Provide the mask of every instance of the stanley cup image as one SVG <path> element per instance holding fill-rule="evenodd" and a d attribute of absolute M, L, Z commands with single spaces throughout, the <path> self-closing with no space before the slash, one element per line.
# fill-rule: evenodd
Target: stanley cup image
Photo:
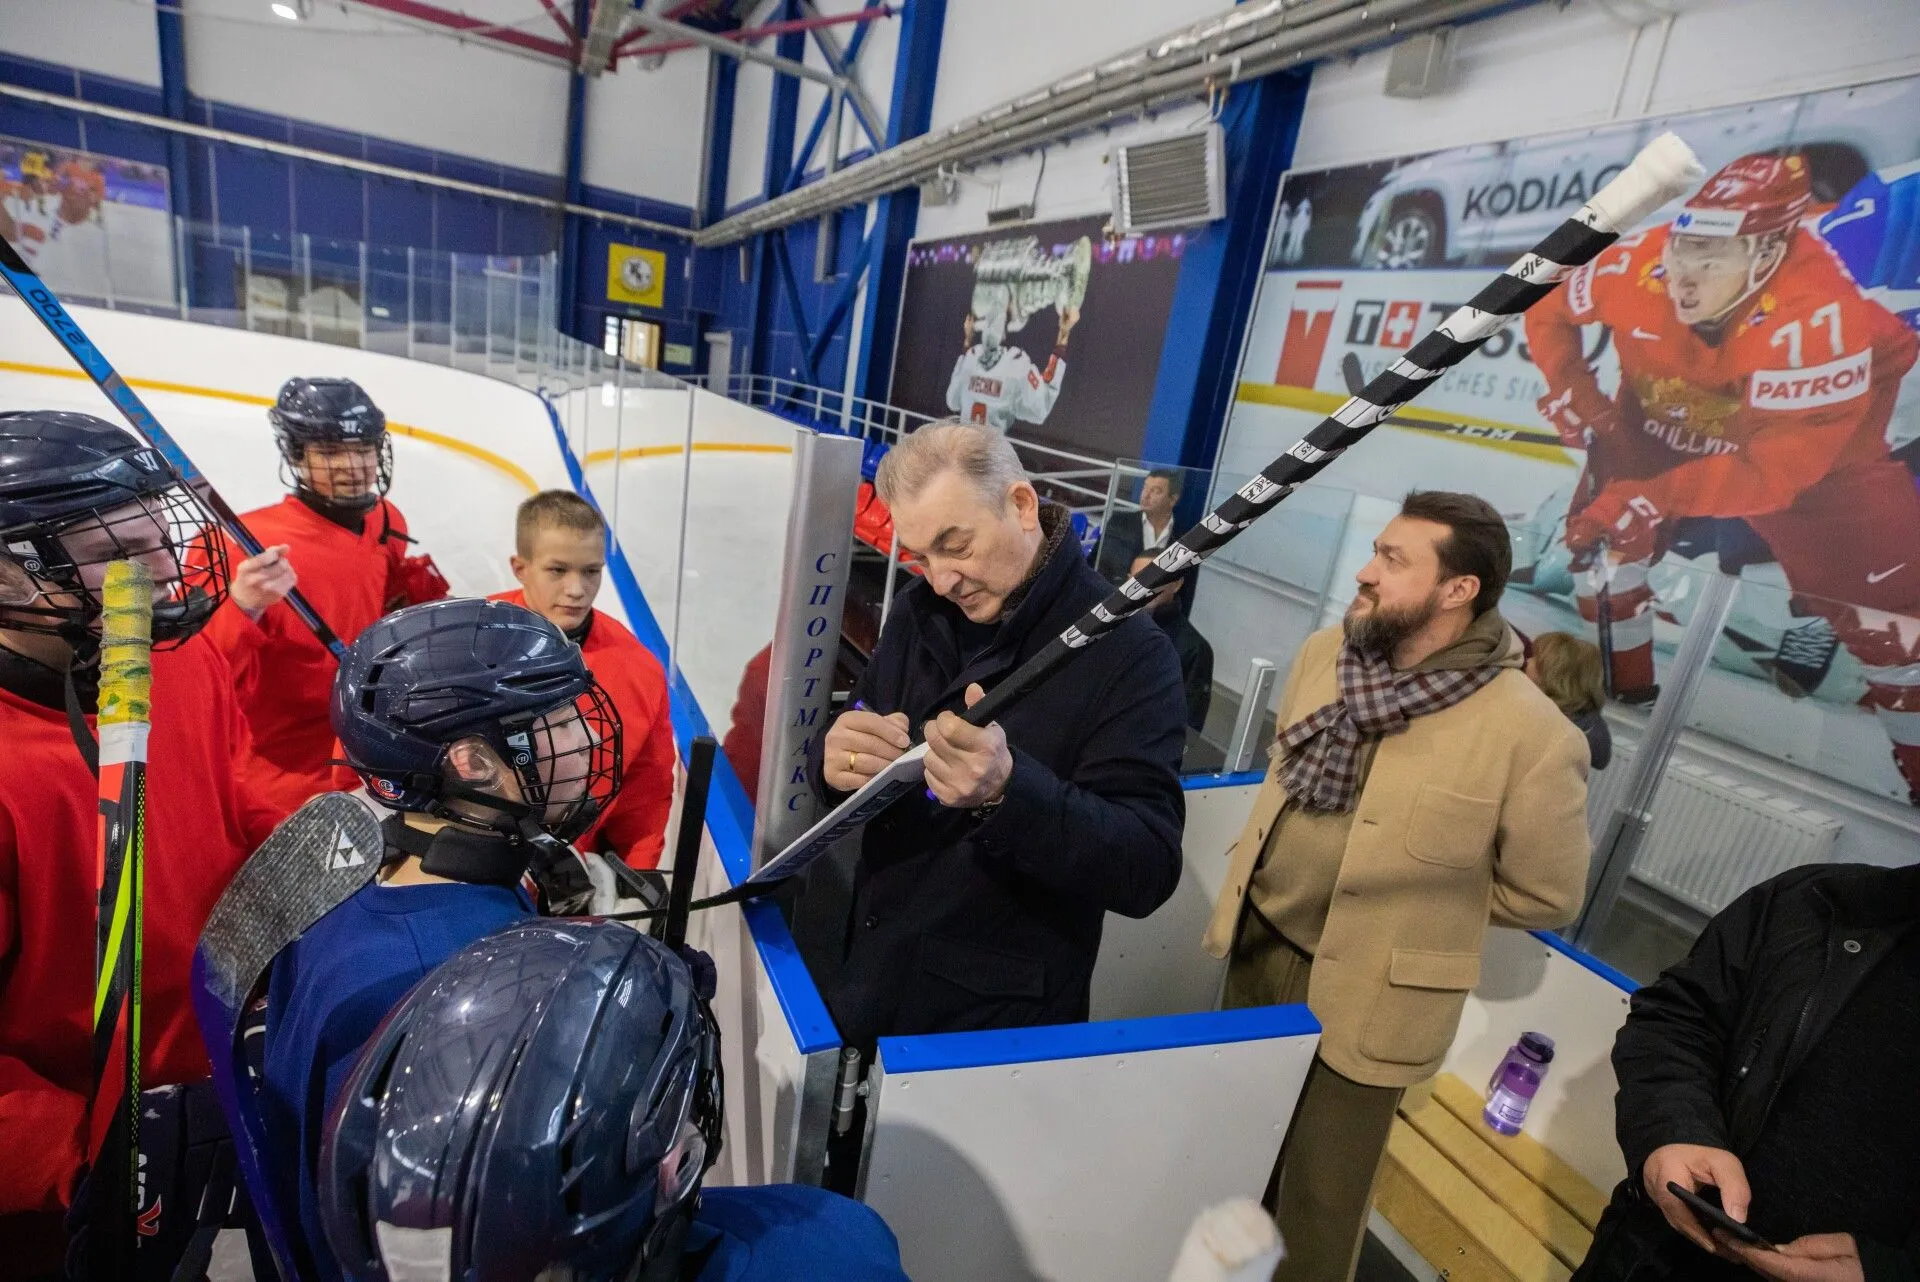
<path fill-rule="evenodd" d="M 1017 421 L 1044 423 L 1060 393 L 1065 373 L 1067 344 L 1085 298 L 1092 261 L 1091 238 L 1083 236 L 1062 250 L 1047 252 L 1033 236 L 994 241 L 983 247 L 976 263 L 974 288 L 965 325 L 966 349 L 956 363 L 946 398 L 949 408 L 966 419 L 1005 432 Z M 1050 307 L 1058 312 L 1059 324 L 1054 349 L 1043 369 L 1022 348 L 1005 346 L 1007 332 L 1021 330 L 1032 316 Z"/>

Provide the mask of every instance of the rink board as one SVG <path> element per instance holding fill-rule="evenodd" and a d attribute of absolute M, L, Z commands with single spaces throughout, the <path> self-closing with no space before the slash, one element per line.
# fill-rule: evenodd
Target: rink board
<path fill-rule="evenodd" d="M 1021 1282 L 1161 1282 L 1198 1212 L 1235 1196 L 1258 1197 L 1265 1185 L 1317 1046 L 1319 1026 L 1304 1006 L 1282 1006 L 1024 1030 L 881 1039 L 877 1119 L 871 1124 L 862 1198 L 882 1214 L 900 1239 L 906 1272 L 918 1282 L 964 1282 L 984 1278 Z"/>
<path fill-rule="evenodd" d="M 1213 1014 L 1221 966 L 1198 949 L 1199 934 L 1255 788 L 1248 778 L 1189 782 L 1186 868 L 1172 902 L 1143 923 L 1111 916 L 1095 983 L 1094 1024 L 888 1042 L 875 1080 L 869 1197 L 894 1223 L 916 1277 L 1163 1277 L 1185 1223 L 1205 1203 L 1262 1188 L 1318 1035 L 1302 1007 Z M 282 495 L 264 409 L 281 382 L 294 374 L 348 375 L 367 385 L 397 425 L 395 498 L 462 594 L 508 587 L 513 505 L 536 488 L 622 481 L 621 545 L 600 603 L 664 658 L 671 627 L 690 656 L 728 633 L 743 650 L 756 630 L 727 615 L 731 605 L 768 619 L 776 596 L 743 582 L 659 620 L 636 571 L 671 584 L 688 417 L 694 419 L 696 488 L 757 468 L 751 519 L 777 529 L 784 520 L 779 471 L 792 425 L 716 398 L 655 387 L 576 392 L 567 411 L 588 453 L 610 452 L 583 471 L 561 416 L 530 392 L 479 374 L 288 338 L 84 308 L 75 315 L 238 509 L 260 506 Z M 728 1127 L 715 1183 L 819 1179 L 840 1047 L 838 1034 L 776 908 L 755 904 L 700 914 L 692 938 L 717 958 L 722 986 L 715 1005 L 724 1032 Z M 9 405 L 112 411 L 22 308 L 0 308 L 0 399 Z M 722 761 L 710 805 L 701 894 L 746 876 L 751 815 L 738 781 Z M 676 672 L 671 713 L 681 753 L 702 732 L 728 673 L 722 667 L 700 682 Z M 694 556 L 707 579 L 778 557 Z M 1490 1014 L 1483 1039 L 1508 1039 Z M 660 483 L 628 489 L 637 472 Z"/>

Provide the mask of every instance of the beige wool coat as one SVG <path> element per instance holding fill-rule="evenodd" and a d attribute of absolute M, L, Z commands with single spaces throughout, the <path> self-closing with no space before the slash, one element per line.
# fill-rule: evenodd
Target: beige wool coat
<path fill-rule="evenodd" d="M 1436 1072 L 1454 1037 L 1467 994 L 1478 982 L 1486 927 L 1555 928 L 1574 920 L 1584 895 L 1590 854 L 1585 822 L 1588 747 L 1582 734 L 1517 667 L 1519 640 L 1510 632 L 1509 666 L 1484 687 L 1446 710 L 1412 719 L 1404 731 L 1380 740 L 1359 800 L 1311 976 L 1308 1005 L 1324 1027 L 1319 1054 L 1336 1072 L 1365 1085 L 1411 1086 Z M 1275 760 L 1230 855 L 1229 875 L 1202 944 L 1212 956 L 1227 957 L 1252 875 L 1269 834 L 1289 804 Z M 1283 693 L 1279 725 L 1288 726 L 1337 698 L 1335 663 L 1343 638 L 1338 626 L 1315 634 L 1303 645 Z M 1286 858 L 1283 833 L 1271 857 Z"/>

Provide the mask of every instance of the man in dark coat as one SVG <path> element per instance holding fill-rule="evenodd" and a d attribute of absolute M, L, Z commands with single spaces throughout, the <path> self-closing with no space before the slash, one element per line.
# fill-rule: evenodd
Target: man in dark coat
<path fill-rule="evenodd" d="M 1042 504 L 1003 436 L 957 422 L 924 427 L 891 449 L 876 478 L 900 537 L 925 575 L 900 594 L 850 704 L 812 749 L 812 779 L 825 802 L 835 805 L 907 749 L 914 731 L 926 735 L 926 794 L 905 798 L 864 830 L 840 975 L 829 985 L 828 1004 L 848 1044 L 868 1046 L 879 1036 L 1071 1022 L 1087 1018 L 1090 980 L 1107 910 L 1144 918 L 1169 898 L 1179 880 L 1184 806 L 1178 775 L 1187 716 L 1179 664 L 1165 633 L 1143 614 L 1132 617 L 1009 710 L 1002 722 L 975 729 L 957 714 L 1112 591 L 1079 553 L 1062 509 Z"/>
<path fill-rule="evenodd" d="M 1612 1055 L 1617 1078 L 1616 1129 L 1630 1175 L 1615 1192 L 1575 1282 L 1712 1282 L 1763 1277 L 1789 1282 L 1920 1282 L 1920 936 L 1920 866 L 1821 865 L 1790 870 L 1745 893 L 1709 923 L 1687 959 L 1636 994 Z M 1670 1181 L 1706 1197 L 1779 1248 L 1757 1250 L 1710 1231 L 1666 1187 Z"/>

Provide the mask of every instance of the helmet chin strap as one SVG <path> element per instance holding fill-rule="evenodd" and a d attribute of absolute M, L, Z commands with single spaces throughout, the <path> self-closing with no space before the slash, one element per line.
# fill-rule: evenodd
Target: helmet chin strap
<path fill-rule="evenodd" d="M 381 825 L 388 848 L 420 858 L 422 871 L 462 883 L 514 886 L 526 872 L 529 852 L 525 842 L 501 832 L 476 830 L 453 822 L 431 833 L 407 824 L 403 815 L 390 815 Z"/>

